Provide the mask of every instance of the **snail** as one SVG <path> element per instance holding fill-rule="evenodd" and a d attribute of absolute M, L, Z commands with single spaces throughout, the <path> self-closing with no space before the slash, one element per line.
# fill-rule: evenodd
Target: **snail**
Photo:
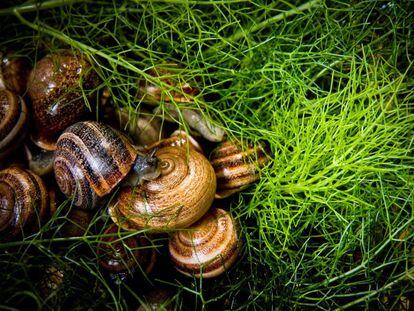
<path fill-rule="evenodd" d="M 30 74 L 28 82 L 28 94 L 32 104 L 33 116 L 36 128 L 35 133 L 31 136 L 34 143 L 40 147 L 47 150 L 54 150 L 56 140 L 59 134 L 70 125 L 78 121 L 84 117 L 88 110 L 83 97 L 84 92 L 87 94 L 91 91 L 100 83 L 97 75 L 93 70 L 91 66 L 83 56 L 68 50 L 61 50 L 45 56 L 36 63 Z"/>
<path fill-rule="evenodd" d="M 161 172 L 159 177 L 134 188 L 128 187 L 122 188 L 114 201 L 109 205 L 109 210 L 112 220 L 124 229 L 131 230 L 147 228 L 157 232 L 178 228 L 186 228 L 203 216 L 212 204 L 216 188 L 216 181 L 213 168 L 206 158 L 194 149 L 183 146 L 169 146 L 158 149 L 155 154 L 158 159 Z"/>
<path fill-rule="evenodd" d="M 171 311 L 175 309 L 175 305 L 173 292 L 172 289 L 161 287 L 154 288 L 144 296 L 141 304 L 136 311 L 147 311 L 166 310 Z"/>
<path fill-rule="evenodd" d="M 44 183 L 39 176 L 27 170 L 16 167 L 12 167 L 0 171 L 0 239 L 6 240 L 10 240 L 22 233 L 29 233 L 38 227 L 49 214 L 49 199 L 48 192 Z"/>
<path fill-rule="evenodd" d="M 30 70 L 30 66 L 29 62 L 25 58 L 17 56 L 12 53 L 7 53 L 3 55 L 0 52 L 0 89 L 7 89 L 14 93 L 19 95 L 23 94 L 26 90 L 28 77 Z"/>
<path fill-rule="evenodd" d="M 60 267 L 55 264 L 52 264 L 46 267 L 40 282 L 40 291 L 41 295 L 45 298 L 57 292 L 62 286 L 64 282 L 65 276 L 65 272 Z"/>
<path fill-rule="evenodd" d="M 4 159 L 7 156 L 19 146 L 25 137 L 27 126 L 27 108 L 22 98 L 7 90 L 0 90 L 0 160 Z"/>
<path fill-rule="evenodd" d="M 267 163 L 269 159 L 261 145 L 255 146 L 250 145 L 245 149 L 243 149 L 236 144 L 226 140 L 212 151 L 210 155 L 210 161 L 215 171 L 217 179 L 217 191 L 216 198 L 220 199 L 242 190 L 260 178 L 258 169 L 262 168 Z"/>
<path fill-rule="evenodd" d="M 185 275 L 198 277 L 209 278 L 217 277 L 228 269 L 236 261 L 240 248 L 240 243 L 237 225 L 229 213 L 222 209 L 216 208 L 212 208 L 204 217 L 187 229 L 173 233 L 170 238 L 169 243 L 169 249 L 170 257 L 177 270 Z"/>
<path fill-rule="evenodd" d="M 84 235 L 87 231 L 93 215 L 87 210 L 75 208 L 72 208 L 68 215 L 65 223 L 62 227 L 62 232 L 65 237 L 78 237 Z"/>
<path fill-rule="evenodd" d="M 97 247 L 97 253 L 99 265 L 108 272 L 121 276 L 121 279 L 125 278 L 128 274 L 132 274 L 136 271 L 141 270 L 143 273 L 148 274 L 153 270 L 157 257 L 157 253 L 148 238 L 143 235 L 137 235 L 125 237 L 120 237 L 120 228 L 114 224 L 110 224 L 106 230 Z"/>
<path fill-rule="evenodd" d="M 223 129 L 212 124 L 205 116 L 195 109 L 180 109 L 175 105 L 170 102 L 178 103 L 194 103 L 194 97 L 200 93 L 198 89 L 190 85 L 188 80 L 192 79 L 186 76 L 185 70 L 181 69 L 179 65 L 172 63 L 159 65 L 152 68 L 147 71 L 148 74 L 158 79 L 169 86 L 164 89 L 147 81 L 143 80 L 138 82 L 138 92 L 137 96 L 140 101 L 152 105 L 157 105 L 161 102 L 166 103 L 162 106 L 167 110 L 167 116 L 164 112 L 162 107 L 155 108 L 153 112 L 166 120 L 173 121 L 181 115 L 190 127 L 197 131 L 206 139 L 213 142 L 219 142 L 224 139 L 225 133 Z"/>
<path fill-rule="evenodd" d="M 169 146 L 178 146 L 187 147 L 187 145 L 193 148 L 200 153 L 204 155 L 203 150 L 200 144 L 192 136 L 187 134 L 185 131 L 177 130 L 172 133 L 170 137 L 159 141 L 151 145 L 144 149 L 145 150 L 150 151 L 156 149 Z"/>
<path fill-rule="evenodd" d="M 55 178 L 60 189 L 66 196 L 74 199 L 74 205 L 81 208 L 94 208 L 99 198 L 104 196 L 110 192 L 124 179 L 133 180 L 138 184 L 145 180 L 157 177 L 157 161 L 145 155 L 139 155 L 126 136 L 110 127 L 100 123 L 91 121 L 77 122 L 65 130 L 57 141 L 54 162 Z M 128 174 L 137 174 L 136 178 L 127 178 Z"/>
<path fill-rule="evenodd" d="M 125 130 L 128 134 L 133 140 L 136 145 L 150 145 L 158 141 L 164 137 L 163 130 L 161 126 L 161 119 L 156 116 L 151 116 L 148 112 L 142 111 L 139 114 L 134 112 L 129 113 L 127 109 L 123 108 L 119 108 L 115 109 L 112 109 L 112 119 L 114 119 L 121 130 Z"/>

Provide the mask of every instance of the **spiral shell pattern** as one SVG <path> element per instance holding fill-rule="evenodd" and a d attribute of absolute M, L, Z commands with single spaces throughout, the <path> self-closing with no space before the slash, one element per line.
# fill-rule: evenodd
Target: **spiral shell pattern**
<path fill-rule="evenodd" d="M 132 166 L 137 155 L 133 147 L 125 136 L 108 126 L 96 122 L 88 121 L 76 123 L 70 127 L 59 137 L 55 153 L 54 164 L 54 169 L 56 180 L 62 192 L 68 197 L 73 197 L 75 206 L 86 208 L 93 208 L 96 203 L 97 197 L 101 197 L 109 193 L 128 173 Z"/>
<path fill-rule="evenodd" d="M 69 126 L 81 120 L 87 112 L 87 108 L 84 102 L 83 93 L 92 90 L 100 83 L 97 74 L 93 71 L 91 66 L 82 55 L 76 54 L 69 50 L 61 50 L 54 53 L 48 54 L 37 62 L 31 72 L 28 82 L 28 94 L 32 103 L 33 116 L 36 126 L 36 132 L 32 137 L 35 144 L 44 149 L 49 150 L 54 150 L 57 137 L 64 130 Z"/>
<path fill-rule="evenodd" d="M 5 90 L 0 90 L 0 160 L 4 158 L 19 146 L 19 145 L 23 140 L 25 136 L 27 127 L 27 109 L 25 103 L 20 97 L 9 91 Z"/>
<path fill-rule="evenodd" d="M 0 170 L 0 239 L 9 241 L 21 233 L 29 233 L 39 227 L 48 214 L 49 208 L 49 196 L 45 185 L 40 177 L 27 170 L 15 167 Z"/>
<path fill-rule="evenodd" d="M 97 249 L 98 261 L 101 267 L 110 272 L 114 273 L 129 272 L 127 271 L 133 272 L 138 269 L 140 269 L 146 273 L 150 273 L 152 270 L 156 261 L 157 255 L 156 249 L 151 247 L 151 243 L 144 235 L 137 235 L 120 239 L 119 232 L 120 228 L 113 224 L 112 224 L 104 231 L 104 237 L 102 237 Z"/>
<path fill-rule="evenodd" d="M 110 213 L 114 222 L 126 229 L 150 228 L 154 231 L 161 231 L 176 228 L 186 228 L 203 216 L 211 205 L 214 198 L 216 187 L 216 181 L 213 168 L 205 157 L 194 149 L 176 146 L 174 147 L 165 147 L 158 150 L 155 155 L 159 159 L 161 175 L 157 178 L 134 188 L 128 187 L 122 189 L 114 203 L 110 207 Z"/>
<path fill-rule="evenodd" d="M 228 269 L 236 261 L 240 247 L 240 243 L 237 226 L 234 220 L 229 213 L 224 210 L 216 208 L 212 208 L 204 217 L 187 229 L 172 234 L 169 243 L 169 248 L 170 256 L 177 270 L 182 273 L 189 276 L 193 275 L 196 277 L 210 278 L 218 276 Z"/>
<path fill-rule="evenodd" d="M 255 146 L 249 146 L 245 149 L 240 148 L 237 144 L 227 141 L 226 141 L 213 150 L 210 155 L 210 161 L 215 171 L 217 179 L 217 191 L 216 198 L 224 198 L 236 192 L 240 191 L 259 179 L 259 169 L 263 167 L 267 163 L 269 159 L 261 145 Z"/>

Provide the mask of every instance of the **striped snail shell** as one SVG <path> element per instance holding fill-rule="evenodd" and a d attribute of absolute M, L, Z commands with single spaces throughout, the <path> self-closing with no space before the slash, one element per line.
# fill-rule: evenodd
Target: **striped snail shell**
<path fill-rule="evenodd" d="M 186 228 L 203 216 L 211 205 L 214 198 L 216 187 L 216 181 L 213 168 L 206 158 L 192 148 L 175 146 L 160 148 L 155 154 L 159 161 L 160 177 L 133 188 L 129 187 L 123 188 L 108 209 L 114 222 L 125 229 L 133 229 L 147 228 L 157 232 L 176 228 Z"/>
<path fill-rule="evenodd" d="M 48 216 L 49 202 L 49 198 L 47 189 L 41 178 L 30 171 L 15 167 L 0 170 L 0 239 L 6 240 L 10 240 L 22 233 L 29 233 L 38 228 L 43 220 Z"/>
<path fill-rule="evenodd" d="M 19 95 L 23 94 L 26 90 L 27 86 L 27 82 L 30 70 L 30 64 L 26 58 L 20 57 L 11 53 L 7 53 L 2 56 L 0 52 L 0 89 L 4 88 L 9 90 Z"/>
<path fill-rule="evenodd" d="M 173 233 L 170 238 L 169 245 L 170 256 L 177 270 L 185 275 L 198 277 L 209 278 L 218 276 L 228 269 L 236 261 L 240 247 L 237 225 L 229 213 L 224 210 L 216 208 L 212 208 L 204 217 L 187 229 Z"/>
<path fill-rule="evenodd" d="M 137 156 L 136 152 L 126 137 L 112 128 L 97 122 L 87 121 L 76 123 L 64 131 L 57 141 L 57 148 L 55 152 L 54 165 L 55 178 L 60 189 L 66 196 L 74 198 L 74 205 L 83 208 L 92 208 L 96 205 L 97 199 L 109 193 L 129 172 Z"/>
<path fill-rule="evenodd" d="M 136 235 L 123 238 L 120 235 L 120 228 L 113 224 L 111 224 L 105 231 L 103 236 L 100 241 L 97 248 L 98 261 L 101 267 L 112 273 L 125 273 L 140 270 L 147 274 L 153 270 L 157 257 L 157 253 L 154 247 L 151 247 L 151 242 L 144 235 Z"/>
<path fill-rule="evenodd" d="M 199 90 L 188 83 L 182 81 L 191 81 L 191 78 L 186 79 L 186 70 L 182 68 L 176 63 L 167 63 L 155 66 L 147 71 L 150 76 L 158 78 L 163 82 L 173 88 L 178 88 L 179 92 L 173 89 L 168 91 L 164 88 L 145 80 L 138 81 L 138 92 L 137 97 L 145 103 L 158 105 L 160 101 L 170 102 L 172 98 L 175 102 L 186 103 L 194 102 L 191 97 L 198 95 L 199 94 Z"/>
<path fill-rule="evenodd" d="M 260 178 L 259 169 L 263 167 L 267 163 L 269 159 L 261 145 L 255 146 L 249 146 L 245 149 L 243 149 L 236 144 L 229 141 L 226 141 L 221 144 L 210 153 L 210 161 L 215 171 L 217 179 L 217 191 L 216 198 L 220 199 L 242 190 Z"/>
<path fill-rule="evenodd" d="M 154 143 L 145 149 L 149 151 L 153 150 L 157 148 L 161 148 L 171 146 L 176 146 L 187 147 L 188 144 L 188 146 L 193 148 L 197 151 L 203 154 L 203 151 L 201 145 L 190 135 L 188 135 L 185 131 L 179 130 L 177 130 L 173 132 L 169 138 L 166 138 Z"/>
<path fill-rule="evenodd" d="M 0 160 L 3 159 L 19 146 L 25 137 L 27 126 L 27 108 L 22 98 L 7 90 L 0 90 Z"/>
<path fill-rule="evenodd" d="M 87 107 L 84 102 L 83 92 L 87 93 L 94 89 L 99 83 L 98 75 L 93 71 L 91 66 L 82 55 L 74 53 L 68 50 L 61 50 L 54 53 L 48 54 L 37 62 L 31 72 L 28 83 L 28 94 L 32 103 L 33 116 L 36 127 L 36 132 L 32 136 L 32 140 L 40 147 L 47 150 L 54 150 L 57 136 L 70 125 L 81 120 L 87 112 Z"/>

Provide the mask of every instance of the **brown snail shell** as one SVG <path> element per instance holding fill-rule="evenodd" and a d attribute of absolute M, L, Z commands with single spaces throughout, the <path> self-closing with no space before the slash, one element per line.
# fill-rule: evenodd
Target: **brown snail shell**
<path fill-rule="evenodd" d="M 104 235 L 101 239 L 97 249 L 98 261 L 101 267 L 112 273 L 133 272 L 137 270 L 140 270 L 146 274 L 150 273 L 153 269 L 156 261 L 157 255 L 155 248 L 151 247 L 151 242 L 144 235 L 136 235 L 123 238 L 119 236 L 119 230 L 121 229 L 114 224 L 112 224 L 105 230 Z"/>
<path fill-rule="evenodd" d="M 67 217 L 67 221 L 65 223 L 62 227 L 62 232 L 65 237 L 78 237 L 84 235 L 87 231 L 90 224 L 92 220 L 92 215 L 89 211 L 84 209 L 72 208 Z"/>
<path fill-rule="evenodd" d="M 240 247 L 237 225 L 229 213 L 222 209 L 212 208 L 205 216 L 187 229 L 173 233 L 170 238 L 169 245 L 170 256 L 177 270 L 185 275 L 198 277 L 209 278 L 218 276 L 230 268 L 231 265 L 236 261 Z"/>
<path fill-rule="evenodd" d="M 162 231 L 177 228 L 186 228 L 203 216 L 211 205 L 214 198 L 216 187 L 216 181 L 213 168 L 205 157 L 194 149 L 176 146 L 174 147 L 166 147 L 158 149 L 155 155 L 159 159 L 161 173 L 159 177 L 134 188 L 128 187 L 121 189 L 116 199 L 109 207 L 110 214 L 114 222 L 125 229 L 131 229 L 148 228 L 154 231 Z"/>
<path fill-rule="evenodd" d="M 25 137 L 27 130 L 27 108 L 22 98 L 7 90 L 0 90 L 0 160 L 3 159 L 19 146 Z"/>
<path fill-rule="evenodd" d="M 53 264 L 46 267 L 42 278 L 40 282 L 40 292 L 43 297 L 47 297 L 58 290 L 63 284 L 64 282 L 65 276 L 65 272 L 55 264 Z"/>
<path fill-rule="evenodd" d="M 170 146 L 174 146 L 187 147 L 188 144 L 188 146 L 193 148 L 197 151 L 203 154 L 203 151 L 201 145 L 190 135 L 188 135 L 185 131 L 179 130 L 177 130 L 172 133 L 170 137 L 168 138 L 163 139 L 147 147 L 146 150 L 149 151 L 153 150 L 157 148 L 161 148 Z"/>
<path fill-rule="evenodd" d="M 57 141 L 57 148 L 55 152 L 54 165 L 55 178 L 59 187 L 64 194 L 69 198 L 73 196 L 75 206 L 83 208 L 92 208 L 96 205 L 97 199 L 109 193 L 129 172 L 137 156 L 137 153 L 126 137 L 112 128 L 97 122 L 87 121 L 76 123 L 64 131 Z"/>
<path fill-rule="evenodd" d="M 121 130 L 125 130 L 133 140 L 135 144 L 140 145 L 150 145 L 158 141 L 164 137 L 164 134 L 161 125 L 161 118 L 154 116 L 150 116 L 148 112 L 142 111 L 139 114 L 134 112 L 129 113 L 127 109 L 123 108 L 119 108 L 114 110 L 113 117 Z"/>
<path fill-rule="evenodd" d="M 87 112 L 87 106 L 85 105 L 82 90 L 86 92 L 94 89 L 99 83 L 97 75 L 93 70 L 91 66 L 82 55 L 74 53 L 68 50 L 62 50 L 47 55 L 38 61 L 31 72 L 28 83 L 28 94 L 31 100 L 32 104 L 33 115 L 36 127 L 36 132 L 32 137 L 35 144 L 44 149 L 49 150 L 54 150 L 56 140 L 59 134 L 70 125 L 82 119 Z"/>
<path fill-rule="evenodd" d="M 267 163 L 269 159 L 261 145 L 255 146 L 249 146 L 245 149 L 243 149 L 236 144 L 229 141 L 226 141 L 221 144 L 210 153 L 210 161 L 215 171 L 217 179 L 217 191 L 216 198 L 224 198 L 229 196 L 232 194 L 242 190 L 260 178 L 259 169 L 263 167 Z"/>
<path fill-rule="evenodd" d="M 172 290 L 162 287 L 154 288 L 144 296 L 142 304 L 138 307 L 136 311 L 146 311 L 150 310 L 151 311 L 162 310 L 171 311 L 175 309 L 175 303 L 173 300 L 174 296 Z"/>
<path fill-rule="evenodd" d="M 40 223 L 48 216 L 49 202 L 48 192 L 44 183 L 40 177 L 27 170 L 15 167 L 0 170 L 0 239 L 9 240 L 22 233 L 29 233 L 40 226 Z"/>
<path fill-rule="evenodd" d="M 27 82 L 30 70 L 30 64 L 27 59 L 8 53 L 2 56 L 0 52 L 0 57 L 1 61 L 0 65 L 0 89 L 4 88 L 9 90 L 16 94 L 22 95 L 26 90 L 27 86 Z M 3 83 L 3 87 L 1 85 Z"/>
<path fill-rule="evenodd" d="M 148 74 L 159 79 L 168 85 L 179 89 L 179 91 L 171 90 L 167 93 L 163 88 L 156 85 L 145 80 L 138 81 L 138 92 L 137 96 L 142 102 L 150 104 L 159 104 L 160 101 L 170 102 L 172 98 L 175 102 L 186 103 L 194 102 L 191 97 L 198 95 L 200 90 L 190 85 L 188 82 L 182 82 L 187 80 L 185 77 L 185 70 L 175 63 L 167 63 L 165 64 L 157 65 L 147 71 Z"/>

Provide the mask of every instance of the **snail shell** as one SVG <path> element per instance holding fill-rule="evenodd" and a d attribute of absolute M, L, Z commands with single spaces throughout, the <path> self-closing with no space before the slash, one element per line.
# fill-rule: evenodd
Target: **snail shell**
<path fill-rule="evenodd" d="M 160 310 L 171 311 L 177 308 L 175 303 L 173 291 L 167 288 L 161 287 L 156 287 L 146 294 L 143 298 L 143 303 L 135 311 L 149 311 L 147 310 L 153 311 Z"/>
<path fill-rule="evenodd" d="M 151 243 L 144 235 L 136 235 L 125 238 L 121 238 L 119 235 L 120 228 L 113 224 L 112 224 L 105 230 L 104 235 L 101 239 L 97 249 L 98 261 L 101 267 L 112 273 L 133 272 L 137 270 L 140 270 L 147 274 L 153 270 L 156 261 L 157 253 L 155 248 L 151 247 Z"/>
<path fill-rule="evenodd" d="M 57 142 L 57 148 L 55 152 L 54 165 L 55 178 L 60 189 L 66 196 L 74 198 L 74 205 L 83 208 L 92 208 L 96 205 L 97 197 L 101 197 L 109 193 L 129 172 L 137 156 L 136 152 L 126 137 L 112 128 L 108 126 L 95 122 L 89 121 L 75 123 L 62 133 Z"/>
<path fill-rule="evenodd" d="M 187 229 L 173 233 L 170 238 L 169 245 L 170 256 L 177 270 L 182 273 L 189 276 L 193 275 L 196 277 L 210 278 L 218 276 L 228 269 L 236 261 L 240 247 L 237 225 L 229 213 L 224 210 L 216 208 L 212 208 L 204 217 Z"/>
<path fill-rule="evenodd" d="M 210 155 L 210 161 L 215 171 L 217 179 L 217 191 L 216 198 L 224 198 L 229 196 L 232 194 L 242 190 L 252 183 L 259 179 L 259 169 L 263 167 L 269 160 L 262 146 L 250 146 L 246 149 L 242 149 L 232 142 L 226 141 L 213 150 Z"/>
<path fill-rule="evenodd" d="M 187 82 L 182 82 L 187 80 L 185 77 L 185 69 L 180 68 L 179 64 L 171 63 L 165 63 L 167 64 L 158 65 L 148 70 L 147 73 L 152 76 L 158 78 L 163 82 L 171 86 L 179 89 L 179 91 L 171 90 L 167 93 L 164 89 L 145 80 L 138 81 L 138 92 L 137 97 L 142 101 L 149 104 L 153 104 L 157 105 L 161 101 L 170 102 L 172 97 L 175 102 L 186 103 L 194 102 L 191 97 L 196 96 L 199 92 L 198 88 L 193 87 Z"/>
<path fill-rule="evenodd" d="M 40 291 L 43 297 L 47 297 L 58 290 L 63 284 L 64 282 L 65 276 L 65 272 L 55 264 L 53 264 L 46 267 L 42 278 L 40 284 Z"/>
<path fill-rule="evenodd" d="M 216 181 L 213 169 L 208 161 L 203 155 L 191 148 L 179 147 L 175 146 L 158 149 L 155 155 L 159 159 L 161 173 L 159 177 L 134 188 L 128 187 L 121 189 L 115 201 L 108 209 L 114 222 L 125 229 L 149 228 L 156 232 L 175 228 L 186 228 L 203 216 L 211 205 L 214 198 L 216 187 Z"/>
<path fill-rule="evenodd" d="M 49 204 L 49 198 L 47 189 L 40 177 L 27 170 L 15 167 L 0 170 L 0 235 L 1 239 L 8 240 L 12 239 L 22 232 L 29 233 L 38 227 L 48 214 Z"/>
<path fill-rule="evenodd" d="M 32 137 L 35 144 L 44 149 L 49 150 L 54 150 L 56 139 L 60 133 L 70 125 L 80 120 L 87 113 L 87 107 L 84 102 L 83 91 L 87 92 L 95 88 L 99 83 L 98 77 L 92 69 L 91 65 L 83 57 L 68 50 L 63 50 L 47 55 L 38 61 L 31 72 L 28 83 L 28 94 L 32 103 L 33 115 L 37 131 Z"/>
<path fill-rule="evenodd" d="M 88 210 L 82 209 L 72 208 L 67 217 L 67 221 L 62 227 L 62 232 L 65 237 L 78 237 L 84 235 L 87 231 L 90 223 L 92 219 L 92 214 Z"/>
<path fill-rule="evenodd" d="M 22 98 L 7 90 L 0 90 L 0 160 L 3 159 L 19 146 L 25 137 L 27 125 L 27 108 Z"/>
<path fill-rule="evenodd" d="M 0 85 L 3 83 L 3 87 L 0 86 L 2 88 L 8 89 L 16 94 L 23 94 L 26 90 L 27 86 L 27 82 L 30 70 L 30 65 L 27 59 L 21 57 L 15 56 L 10 53 L 7 54 L 2 57 L 0 53 L 1 64 L 0 62 Z"/>
<path fill-rule="evenodd" d="M 172 133 L 170 137 L 159 141 L 153 144 L 146 148 L 147 152 L 153 150 L 157 148 L 161 148 L 171 146 L 176 146 L 187 147 L 187 144 L 188 145 L 193 148 L 197 151 L 203 154 L 203 151 L 201 145 L 190 135 L 188 135 L 185 131 L 179 130 L 177 130 Z"/>

